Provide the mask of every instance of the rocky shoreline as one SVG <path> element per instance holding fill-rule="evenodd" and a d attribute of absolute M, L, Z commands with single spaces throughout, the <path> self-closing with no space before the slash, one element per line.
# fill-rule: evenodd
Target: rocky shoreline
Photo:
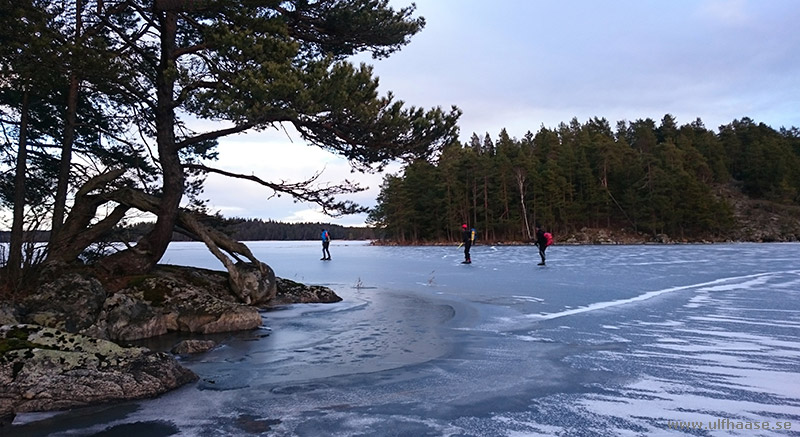
<path fill-rule="evenodd" d="M 171 332 L 201 335 L 255 329 L 263 325 L 260 311 L 275 306 L 294 303 L 332 303 L 342 299 L 327 287 L 306 285 L 262 273 L 257 269 L 241 269 L 254 276 L 249 281 L 256 289 L 243 296 L 240 289 L 234 292 L 226 272 L 175 266 L 158 266 L 151 274 L 102 282 L 87 272 L 78 270 L 65 274 L 43 275 L 35 293 L 14 302 L 0 302 L 0 427 L 10 424 L 17 413 L 56 410 L 156 396 L 197 379 L 194 373 L 180 365 L 173 354 L 193 353 L 210 349 L 215 345 L 212 341 L 199 339 L 184 340 L 173 347 L 172 354 L 128 345 L 133 341 L 156 337 Z"/>

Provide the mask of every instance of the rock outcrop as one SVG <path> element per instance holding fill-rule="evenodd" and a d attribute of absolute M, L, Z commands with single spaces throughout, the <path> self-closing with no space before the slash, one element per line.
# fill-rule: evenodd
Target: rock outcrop
<path fill-rule="evenodd" d="M 270 306 L 282 305 L 296 303 L 334 303 L 343 300 L 334 291 L 327 287 L 322 286 L 302 284 L 288 279 L 281 278 L 277 278 L 277 294 L 270 302 Z"/>
<path fill-rule="evenodd" d="M 26 315 L 25 322 L 59 329 L 71 332 L 78 332 L 89 327 L 96 320 L 107 297 L 107 292 L 98 280 L 89 276 L 77 273 L 67 273 L 54 280 L 42 281 L 35 291 L 23 300 L 19 312 Z"/>
<path fill-rule="evenodd" d="M 229 271 L 231 289 L 241 302 L 252 305 L 267 304 L 276 294 L 277 290 L 276 277 L 272 268 L 263 263 L 256 265 L 251 263 L 238 262 Z M 232 280 L 235 274 L 237 280 Z"/>
<path fill-rule="evenodd" d="M 760 199 L 752 199 L 742 193 L 740 187 L 733 185 L 717 187 L 716 192 L 717 196 L 725 200 L 731 207 L 735 222 L 730 232 L 730 239 L 734 241 L 779 242 L 800 241 L 800 206 L 794 205 L 787 205 Z"/>
<path fill-rule="evenodd" d="M 319 286 L 309 286 L 275 277 L 272 269 L 238 264 L 236 286 L 232 284 L 227 272 L 175 266 L 159 266 L 147 275 L 114 279 L 112 284 L 100 282 L 87 269 L 58 273 L 51 270 L 42 275 L 39 287 L 27 297 L 12 303 L 0 303 L 0 426 L 10 422 L 18 412 L 55 410 L 107 402 L 152 397 L 196 379 L 192 372 L 182 367 L 170 354 L 137 347 L 122 347 L 117 344 L 161 335 L 173 331 L 202 334 L 254 329 L 262 324 L 259 308 L 293 303 L 336 302 L 342 300 L 330 288 Z M 197 353 L 215 347 L 211 340 L 186 340 L 172 351 L 177 354 Z"/>
<path fill-rule="evenodd" d="M 152 397 L 197 379 L 194 373 L 180 365 L 172 355 L 135 347 L 127 348 L 108 341 L 77 334 L 73 334 L 57 329 L 25 324 L 19 325 L 5 325 L 0 328 L 0 413 L 0 424 L 10 422 L 16 413 L 22 412 L 55 410 L 123 400 Z"/>
<path fill-rule="evenodd" d="M 261 318 L 257 307 L 243 302 L 232 292 L 226 272 L 174 266 L 158 266 L 151 274 L 121 279 L 113 291 L 105 290 L 100 282 L 86 274 L 70 273 L 55 281 L 42 283 L 35 292 L 19 303 L 14 311 L 7 310 L 7 314 L 15 314 L 18 322 L 36 324 L 113 341 L 130 341 L 162 335 L 170 331 L 181 331 L 204 334 L 251 329 L 261 326 Z M 259 280 L 258 269 L 243 269 L 255 288 L 265 284 L 275 284 L 274 274 L 265 280 Z M 262 287 L 249 295 L 248 301 L 263 300 L 270 292 Z"/>
<path fill-rule="evenodd" d="M 205 352 L 215 347 L 216 343 L 211 340 L 183 340 L 173 347 L 171 350 L 172 354 L 183 355 Z"/>
<path fill-rule="evenodd" d="M 241 274 L 239 283 L 248 283 L 254 289 L 244 297 L 232 289 L 227 272 L 177 266 L 161 265 L 146 275 L 116 279 L 114 288 L 109 289 L 87 273 L 70 273 L 41 283 L 36 291 L 14 305 L 0 306 L 0 324 L 22 323 L 39 325 L 112 341 L 123 342 L 148 338 L 171 332 L 208 334 L 258 328 L 262 322 L 258 306 L 265 307 L 295 303 L 336 303 L 342 299 L 327 287 L 301 284 L 290 280 L 275 277 L 271 269 L 239 267 Z"/>
<path fill-rule="evenodd" d="M 162 267 L 147 277 L 132 279 L 125 288 L 118 290 L 115 294 L 116 299 L 108 299 L 95 324 L 83 332 L 89 335 L 114 340 L 133 340 L 152 337 L 171 331 L 181 331 L 205 334 L 256 328 L 262 324 L 257 308 L 237 301 L 227 288 L 225 274 L 220 272 L 194 270 L 190 272 L 170 267 Z"/>

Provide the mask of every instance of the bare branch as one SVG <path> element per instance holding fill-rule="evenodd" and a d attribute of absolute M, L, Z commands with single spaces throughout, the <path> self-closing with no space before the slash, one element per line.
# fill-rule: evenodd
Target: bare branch
<path fill-rule="evenodd" d="M 89 181 L 81 187 L 78 191 L 75 196 L 77 202 L 78 198 L 86 196 L 90 192 L 114 180 L 120 176 L 125 173 L 126 169 L 116 169 L 103 174 L 98 175 Z"/>
<path fill-rule="evenodd" d="M 324 213 L 334 217 L 350 214 L 365 212 L 369 209 L 348 201 L 339 202 L 334 199 L 334 195 L 346 194 L 360 192 L 366 189 L 357 184 L 346 180 L 341 184 L 321 186 L 313 186 L 314 182 L 320 177 L 321 172 L 316 173 L 310 178 L 304 181 L 292 183 L 282 181 L 278 183 L 266 181 L 254 175 L 244 175 L 231 172 L 198 164 L 185 164 L 184 168 L 219 174 L 224 176 L 251 181 L 271 189 L 277 193 L 285 193 L 298 200 L 317 204 L 322 207 Z"/>

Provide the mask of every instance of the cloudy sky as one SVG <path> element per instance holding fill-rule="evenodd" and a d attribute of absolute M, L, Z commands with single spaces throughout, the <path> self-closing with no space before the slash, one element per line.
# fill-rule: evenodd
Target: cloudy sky
<path fill-rule="evenodd" d="M 487 133 L 494 139 L 504 127 L 512 137 L 521 138 L 525 133 L 577 119 L 582 123 L 593 117 L 603 117 L 612 122 L 650 118 L 658 121 L 669 112 L 683 125 L 699 118 L 711 129 L 746 116 L 776 128 L 800 125 L 800 0 L 572 0 L 568 1 L 538 0 L 416 0 L 417 14 L 425 17 L 427 25 L 404 49 L 387 59 L 376 61 L 366 57 L 356 59 L 373 65 L 384 95 L 388 90 L 409 105 L 428 108 L 458 106 L 463 112 L 460 122 L 462 142 L 476 132 L 481 138 Z M 219 167 L 271 180 L 300 181 L 322 170 L 321 182 L 337 182 L 345 179 L 358 180 L 370 190 L 348 198 L 368 206 L 374 206 L 383 174 L 363 175 L 351 173 L 347 162 L 303 142 L 296 133 L 281 130 L 247 134 L 221 140 Z M 268 219 L 288 222 L 319 221 L 348 225 L 363 225 L 365 215 L 332 219 L 319 213 L 314 205 L 295 203 L 285 198 L 269 198 L 272 192 L 251 183 L 230 181 L 211 176 L 205 193 L 212 209 L 228 216 Z M 412 1 L 390 0 L 396 9 Z M 398 172 L 398 165 L 387 171 Z"/>

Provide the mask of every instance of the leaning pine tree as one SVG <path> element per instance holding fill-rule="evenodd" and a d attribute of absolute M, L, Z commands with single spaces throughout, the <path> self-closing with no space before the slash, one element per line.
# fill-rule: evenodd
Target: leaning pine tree
<path fill-rule="evenodd" d="M 108 100 L 125 106 L 139 137 L 154 153 L 141 153 L 141 160 L 151 159 L 158 171 L 156 182 L 141 175 L 140 166 L 106 166 L 75 189 L 74 202 L 55 239 L 51 240 L 46 262 L 58 265 L 77 263 L 80 254 L 119 224 L 126 214 L 136 210 L 154 213 L 157 218 L 154 228 L 129 248 L 97 260 L 98 272 L 110 276 L 143 273 L 154 267 L 163 255 L 176 229 L 203 241 L 228 270 L 236 287 L 237 265 L 232 261 L 245 259 L 263 270 L 267 268 L 243 245 L 204 225 L 195 213 L 180 206 L 185 197 L 202 191 L 202 176 L 211 173 L 250 180 L 277 192 L 316 203 L 332 216 L 364 211 L 358 204 L 337 200 L 335 196 L 363 189 L 347 181 L 332 186 L 315 184 L 318 174 L 297 183 L 273 182 L 257 176 L 236 174 L 210 165 L 218 138 L 248 131 L 292 125 L 305 141 L 344 156 L 357 171 L 380 169 L 391 160 L 425 158 L 457 137 L 458 108 L 422 110 L 377 94 L 378 82 L 369 66 L 349 64 L 347 57 L 365 51 L 379 59 L 403 47 L 424 25 L 424 19 L 412 17 L 414 5 L 394 11 L 385 0 L 321 0 L 317 1 L 231 0 L 117 0 L 85 4 L 86 23 L 103 28 L 114 69 L 124 71 Z M 217 128 L 199 133 L 184 124 L 186 118 L 210 119 Z"/>

